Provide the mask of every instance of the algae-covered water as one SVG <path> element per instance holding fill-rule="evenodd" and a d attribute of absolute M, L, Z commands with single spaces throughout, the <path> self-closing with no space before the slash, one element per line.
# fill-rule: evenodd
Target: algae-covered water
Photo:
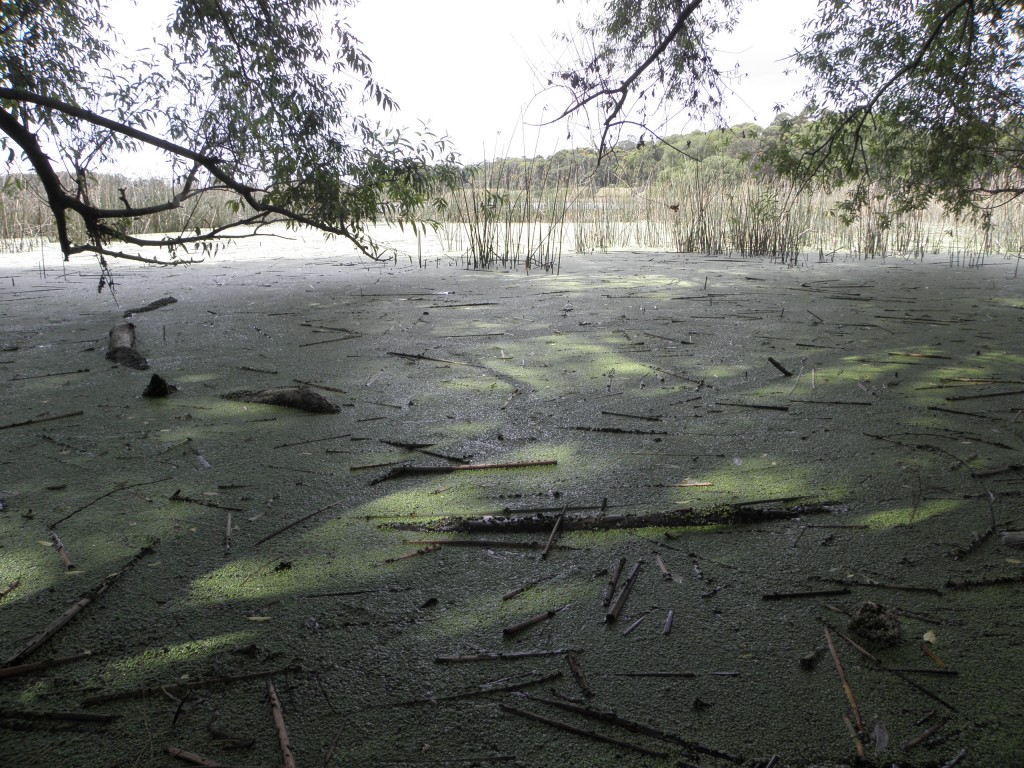
<path fill-rule="evenodd" d="M 293 241 L 269 240 L 200 265 L 162 269 L 118 267 L 113 297 L 88 261 L 40 270 L 37 259 L 10 260 L 0 271 L 0 592 L 0 664 L 91 656 L 0 679 L 0 765 L 81 767 L 185 765 L 167 746 L 228 766 L 274 766 L 284 761 L 267 691 L 272 680 L 296 765 L 755 766 L 854 765 L 917 766 L 1011 766 L 1024 764 L 1021 646 L 1024 552 L 1002 544 L 1000 532 L 1023 528 L 1024 281 L 1001 259 L 977 268 L 899 260 L 778 266 L 757 260 L 654 253 L 620 253 L 563 258 L 560 274 L 468 271 L 452 260 L 377 264 Z M 433 520 L 524 512 L 639 516 L 683 507 L 705 512 L 763 500 L 787 517 L 761 523 L 560 533 L 542 558 L 550 532 L 484 535 L 437 532 Z M 125 311 L 168 296 L 177 302 L 130 318 L 151 368 L 141 372 L 106 361 L 107 333 Z M 330 415 L 226 400 L 222 394 L 306 383 L 341 409 Z M 866 601 L 883 605 L 902 633 L 892 647 L 851 632 L 849 620 Z M 608 622 L 602 594 L 619 559 L 626 559 L 619 585 L 643 561 L 617 621 Z M 387 476 L 397 466 L 449 466 L 461 463 L 539 466 Z M 83 597 L 94 599 L 30 653 L 19 653 Z M 550 703 L 581 705 L 650 727 L 639 732 Z M 153 372 L 179 388 L 166 400 L 141 397 Z M 847 693 L 826 640 L 826 625 L 845 676 Z M 503 632 L 531 616 L 540 620 L 519 632 Z"/>

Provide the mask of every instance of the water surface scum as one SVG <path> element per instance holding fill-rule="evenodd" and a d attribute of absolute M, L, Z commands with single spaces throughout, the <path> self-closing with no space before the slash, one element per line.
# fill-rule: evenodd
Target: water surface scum
<path fill-rule="evenodd" d="M 992 259 L 977 270 L 898 260 L 782 266 L 721 257 L 619 253 L 563 259 L 561 274 L 469 271 L 434 261 L 430 268 L 340 261 L 327 248 L 308 256 L 271 242 L 260 260 L 218 260 L 187 268 L 118 268 L 115 301 L 88 266 L 53 273 L 9 261 L 0 274 L 0 627 L 0 764 L 15 766 L 171 766 L 201 755 L 211 765 L 386 766 L 413 765 L 632 766 L 1014 766 L 1024 761 L 1021 655 L 1024 553 L 1004 543 L 1002 532 L 1023 529 L 1024 285 L 1010 263 Z M 108 332 L 126 311 L 169 296 L 178 301 L 130 316 L 148 371 L 105 360 Z M 223 398 L 231 392 L 307 386 L 339 409 L 323 413 Z M 153 373 L 178 389 L 166 398 L 142 398 Z"/>

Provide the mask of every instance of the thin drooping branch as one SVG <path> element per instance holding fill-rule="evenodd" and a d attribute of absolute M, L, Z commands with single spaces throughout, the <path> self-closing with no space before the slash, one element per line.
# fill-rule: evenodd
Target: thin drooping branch
<path fill-rule="evenodd" d="M 645 60 L 630 73 L 618 86 L 601 88 L 578 98 L 552 122 L 557 122 L 582 109 L 587 105 L 604 96 L 615 97 L 612 107 L 604 119 L 599 154 L 604 154 L 608 135 L 616 120 L 625 107 L 625 103 L 631 90 L 639 78 L 653 65 L 657 62 L 676 38 L 682 33 L 691 17 L 704 0 L 691 0 L 688 4 L 680 9 L 676 21 Z"/>

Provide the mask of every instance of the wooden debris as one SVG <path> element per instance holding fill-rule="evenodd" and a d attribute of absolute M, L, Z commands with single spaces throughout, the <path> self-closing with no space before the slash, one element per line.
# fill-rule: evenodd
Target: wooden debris
<path fill-rule="evenodd" d="M 502 601 L 506 601 L 514 598 L 523 593 L 532 587 L 551 579 L 555 577 L 553 575 L 539 579 L 536 579 L 526 583 L 522 586 L 509 591 L 502 595 Z"/>
<path fill-rule="evenodd" d="M 330 441 L 352 436 L 350 432 L 345 434 L 329 436 L 330 437 L 316 438 L 289 443 L 279 444 L 272 447 L 275 449 L 307 445 L 315 443 Z"/>
<path fill-rule="evenodd" d="M 213 760 L 205 757 L 197 753 L 185 750 L 172 745 L 166 745 L 164 751 L 168 754 L 189 763 L 207 768 L 224 768 L 222 763 Z"/>
<path fill-rule="evenodd" d="M 1001 534 L 1001 540 L 1004 545 L 1017 548 L 1021 548 L 1024 547 L 1024 531 L 1006 531 Z"/>
<path fill-rule="evenodd" d="M 543 548 L 542 543 L 535 541 L 507 541 L 492 539 L 437 539 L 433 540 L 405 540 L 404 543 L 412 545 L 431 545 L 438 544 L 444 546 L 463 546 L 489 548 L 528 549 L 534 550 Z M 562 545 L 554 545 L 554 548 L 569 548 Z"/>
<path fill-rule="evenodd" d="M 340 407 L 332 403 L 308 387 L 303 385 L 297 386 L 287 386 L 257 390 L 240 390 L 221 395 L 224 399 L 251 403 L 289 407 L 313 413 L 336 414 L 340 412 Z"/>
<path fill-rule="evenodd" d="M 64 565 L 66 571 L 74 570 L 76 567 L 69 555 L 62 541 L 55 531 L 51 530 L 49 534 L 49 537 L 52 542 Z"/>
<path fill-rule="evenodd" d="M 661 556 L 660 553 L 654 552 L 653 555 L 664 580 L 668 581 L 672 581 L 672 575 L 670 571 Z"/>
<path fill-rule="evenodd" d="M 116 572 L 108 576 L 95 588 L 88 595 L 81 598 L 43 630 L 3 662 L 2 667 L 11 667 L 26 658 L 46 643 L 83 610 L 102 596 L 115 582 L 144 557 L 154 552 L 151 548 L 145 547 L 137 553 L 124 565 Z"/>
<path fill-rule="evenodd" d="M 136 340 L 135 324 L 128 322 L 121 322 L 114 325 L 108 333 L 108 350 L 105 355 L 107 359 L 138 370 L 145 370 L 150 367 L 146 359 L 136 348 Z"/>
<path fill-rule="evenodd" d="M 545 620 L 549 620 L 572 604 L 568 604 L 557 609 L 552 609 L 524 620 L 512 625 L 503 628 L 502 632 L 504 636 L 509 637 L 513 636 Z"/>
<path fill-rule="evenodd" d="M 406 464 L 396 467 L 383 476 L 371 481 L 371 485 L 408 475 L 421 474 L 444 474 L 459 471 L 526 468 L 557 465 L 557 460 L 540 460 L 536 461 L 505 463 L 473 464 L 434 466 L 410 465 Z"/>
<path fill-rule="evenodd" d="M 621 612 L 638 577 L 641 567 L 644 562 L 642 559 L 637 561 L 627 578 L 625 583 L 612 604 L 606 613 L 605 620 L 608 623 L 614 622 L 618 617 Z"/>
<path fill-rule="evenodd" d="M 172 479 L 169 477 L 151 481 L 146 481 L 138 483 L 120 486 L 97 497 L 91 501 L 73 510 L 61 518 L 49 525 L 50 529 L 56 528 L 56 526 L 83 511 L 99 501 L 116 493 L 134 488 L 160 483 Z"/>
<path fill-rule="evenodd" d="M 526 673 L 520 676 L 526 678 L 515 682 L 507 682 L 510 678 L 503 678 L 499 680 L 483 683 L 467 690 L 441 696 L 428 696 L 399 702 L 394 706 L 405 706 L 426 703 L 434 703 L 457 700 L 496 693 L 518 691 L 524 688 L 551 682 L 562 677 L 562 672 L 557 671 L 552 673 L 543 674 L 538 672 Z"/>
<path fill-rule="evenodd" d="M 761 595 L 763 600 L 775 600 L 814 597 L 819 597 L 843 595 L 850 594 L 850 589 L 841 588 L 843 589 L 825 590 L 816 590 L 766 593 Z"/>
<path fill-rule="evenodd" d="M 267 684 L 273 719 L 278 736 L 284 763 L 284 768 L 296 768 L 296 764 L 294 756 L 291 750 L 289 736 L 287 731 L 279 698 L 272 680 L 268 680 Z"/>
<path fill-rule="evenodd" d="M 576 654 L 570 652 L 564 656 L 576 683 L 583 695 L 588 698 L 593 697 L 594 693 Z"/>
<path fill-rule="evenodd" d="M 2 589 L 0 589 L 0 598 L 5 597 L 19 587 L 21 583 L 21 577 L 15 579 Z"/>
<path fill-rule="evenodd" d="M 204 499 L 195 498 L 181 495 L 181 489 L 177 489 L 168 499 L 170 501 L 188 503 L 199 505 L 231 512 L 239 512 L 246 511 L 242 508 L 232 507 L 218 504 Z"/>
<path fill-rule="evenodd" d="M 379 564 L 391 564 L 407 560 L 427 554 L 433 553 L 438 551 L 442 548 L 440 544 L 434 544 L 418 549 L 411 553 L 397 557 L 384 559 Z"/>
<path fill-rule="evenodd" d="M 562 699 L 552 699 L 525 694 L 527 699 L 578 714 L 584 717 L 606 723 L 663 741 L 693 752 L 715 757 L 735 763 L 744 763 L 745 759 L 672 734 L 652 726 L 625 718 L 612 711 L 599 709 L 586 705 L 582 705 Z"/>
<path fill-rule="evenodd" d="M 1016 390 L 967 395 L 946 396 L 945 400 L 950 401 L 960 401 L 996 397 L 1008 396 L 1024 394 L 1024 389 L 1020 389 Z"/>
<path fill-rule="evenodd" d="M 831 633 L 828 626 L 824 626 L 824 631 L 827 644 L 832 657 L 845 694 L 850 705 L 856 726 L 856 730 L 858 734 L 864 731 L 863 725 L 857 704 L 850 686 L 848 682 L 842 665 L 835 648 Z"/>
<path fill-rule="evenodd" d="M 486 366 L 458 361 L 433 357 L 422 354 L 413 354 L 390 351 L 386 354 L 416 361 L 427 361 L 436 362 L 453 365 L 460 365 L 478 368 L 486 368 Z"/>
<path fill-rule="evenodd" d="M 108 702 L 166 694 L 173 694 L 216 685 L 221 685 L 270 677 L 276 675 L 299 671 L 301 668 L 297 666 L 290 666 L 279 669 L 234 675 L 176 683 L 167 683 L 159 685 L 129 689 L 94 696 L 87 698 L 81 702 L 82 707 L 87 707 Z"/>
<path fill-rule="evenodd" d="M 637 628 L 641 625 L 650 614 L 650 610 L 642 615 L 630 624 L 622 633 L 623 636 L 627 636 L 633 632 Z"/>
<path fill-rule="evenodd" d="M 652 671 L 648 672 L 634 672 L 612 673 L 615 676 L 620 677 L 643 678 L 647 677 L 654 678 L 696 678 L 697 674 L 693 672 L 669 672 Z"/>
<path fill-rule="evenodd" d="M 254 548 L 277 536 L 293 527 L 302 523 L 321 513 L 344 503 L 345 502 L 339 501 L 320 508 L 292 522 L 285 525 L 262 538 L 253 544 Z"/>
<path fill-rule="evenodd" d="M 556 728 L 589 738 L 597 740 L 647 755 L 661 758 L 668 757 L 667 753 L 654 750 L 594 731 L 576 726 L 525 710 L 524 710 L 503 703 L 498 706 L 505 712 L 537 721 Z"/>
<path fill-rule="evenodd" d="M 626 562 L 626 557 L 621 557 L 612 569 L 608 584 L 606 586 L 602 596 L 602 606 L 607 608 L 610 603 L 622 571 Z"/>
<path fill-rule="evenodd" d="M 561 531 L 596 531 L 652 527 L 665 528 L 688 527 L 721 524 L 754 524 L 786 519 L 812 514 L 825 514 L 845 511 L 847 507 L 839 505 L 796 505 L 791 507 L 758 509 L 752 507 L 771 503 L 767 501 L 755 501 L 736 504 L 723 504 L 701 510 L 685 507 L 643 514 L 608 514 L 604 512 L 575 514 L 565 513 L 560 527 Z M 549 532 L 558 516 L 542 513 L 529 515 L 503 516 L 497 514 L 471 518 L 459 517 L 438 518 L 427 522 L 390 522 L 387 527 L 403 530 L 470 533 L 534 533 Z"/>
<path fill-rule="evenodd" d="M 672 626 L 674 617 L 674 610 L 670 609 L 667 614 L 663 627 L 662 634 L 667 635 L 671 633 Z"/>
<path fill-rule="evenodd" d="M 434 658 L 435 663 L 466 663 L 496 661 L 508 661 L 531 658 L 561 656 L 568 654 L 578 654 L 584 652 L 580 649 L 576 649 L 560 648 L 562 649 L 512 652 L 487 652 L 468 655 L 448 656 L 438 656 Z"/>
<path fill-rule="evenodd" d="M 1011 584 L 1024 582 L 1024 574 L 1016 574 L 1012 575 L 974 579 L 952 580 L 947 581 L 945 586 L 950 589 L 957 590 Z"/>
<path fill-rule="evenodd" d="M 565 512 L 565 507 L 559 515 L 555 522 L 548 539 L 540 556 L 542 560 L 547 558 L 549 552 L 555 540 L 562 522 Z"/>
<path fill-rule="evenodd" d="M 30 419 L 24 421 L 5 424 L 0 426 L 0 430 L 33 425 L 61 419 L 75 417 L 83 415 L 84 411 L 81 410 L 53 416 Z"/>
<path fill-rule="evenodd" d="M 152 311 L 172 304 L 177 303 L 177 299 L 171 296 L 167 296 L 140 307 L 125 310 L 123 314 L 123 318 L 128 318 L 134 315 L 140 314 Z"/>
<path fill-rule="evenodd" d="M 12 677 L 31 672 L 48 669 L 52 667 L 86 658 L 92 655 L 92 651 L 84 651 L 84 652 L 65 657 L 54 658 L 42 661 L 12 666 L 8 666 L 0 667 L 0 678 Z"/>
<path fill-rule="evenodd" d="M 768 361 L 786 377 L 791 377 L 793 374 L 788 369 L 775 359 L 769 355 Z"/>
<path fill-rule="evenodd" d="M 94 713 L 88 713 L 73 711 L 44 711 L 38 712 L 0 708 L 0 718 L 7 719 L 48 720 L 59 720 L 79 722 L 110 723 L 120 717 L 114 714 Z"/>

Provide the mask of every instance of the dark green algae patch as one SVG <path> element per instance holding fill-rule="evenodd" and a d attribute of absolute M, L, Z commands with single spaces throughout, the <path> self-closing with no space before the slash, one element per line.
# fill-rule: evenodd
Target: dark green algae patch
<path fill-rule="evenodd" d="M 118 299 L 132 307 L 172 294 L 178 301 L 132 319 L 151 370 L 143 374 L 104 361 L 106 333 L 122 314 L 90 277 L 5 270 L 0 299 L 0 384 L 5 415 L 0 470 L 0 591 L 0 657 L 7 660 L 146 547 L 153 548 L 22 662 L 92 655 L 0 681 L 0 763 L 49 766 L 178 765 L 169 745 L 230 765 L 277 765 L 283 762 L 266 692 L 273 679 L 298 765 L 762 765 L 776 756 L 778 766 L 1013 766 L 1024 752 L 1020 667 L 1023 554 L 986 531 L 1024 527 L 1020 512 L 1024 341 L 1012 264 L 990 261 L 980 270 L 901 261 L 781 267 L 756 261 L 659 254 L 610 254 L 564 261 L 561 276 L 354 265 L 302 258 L 154 271 L 125 268 Z M 438 530 L 461 521 L 541 510 L 545 522 L 572 508 L 639 518 L 663 510 L 691 508 L 695 525 L 559 532 L 541 559 L 550 532 L 479 533 Z M 321 414 L 221 398 L 234 390 L 258 391 L 310 386 L 340 410 Z M 848 621 L 866 601 L 884 605 L 900 622 L 902 641 L 889 648 L 853 634 Z M 399 464 L 513 463 L 554 459 L 555 465 L 373 480 Z M 746 502 L 793 497 L 834 508 L 752 520 Z M 608 622 L 601 596 L 622 557 L 619 587 L 643 560 L 618 620 Z M 524 693 L 586 706 L 648 727 L 640 732 L 526 697 Z M 179 389 L 157 402 L 140 397 L 152 371 Z M 858 709 L 852 710 L 824 636 L 827 625 Z M 591 733 L 570 732 L 512 711 L 535 713 Z M 843 717 L 861 726 L 862 759 Z M 50 533 L 56 533 L 75 567 L 67 571 Z"/>

